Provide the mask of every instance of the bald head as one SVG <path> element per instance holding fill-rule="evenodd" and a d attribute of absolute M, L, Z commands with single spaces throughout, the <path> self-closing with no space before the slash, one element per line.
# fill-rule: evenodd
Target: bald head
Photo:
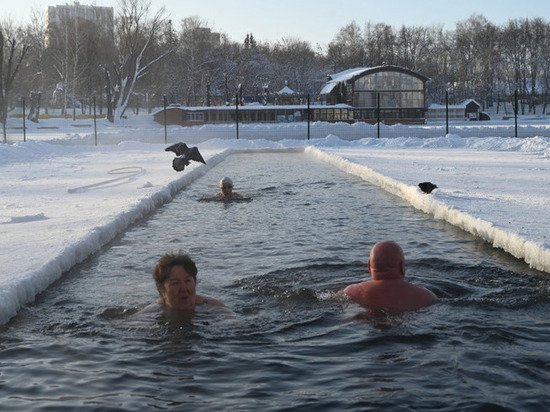
<path fill-rule="evenodd" d="M 371 275 L 374 280 L 393 279 L 403 279 L 405 276 L 405 260 L 402 248 L 395 241 L 383 241 L 375 244 L 371 250 L 368 264 Z"/>

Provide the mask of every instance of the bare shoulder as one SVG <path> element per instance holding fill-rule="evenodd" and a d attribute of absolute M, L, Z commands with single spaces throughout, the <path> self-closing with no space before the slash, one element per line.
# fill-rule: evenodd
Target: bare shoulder
<path fill-rule="evenodd" d="M 422 292 L 427 300 L 433 302 L 437 301 L 438 299 L 438 298 L 432 291 L 427 288 L 423 286 L 418 286 L 422 291 Z"/>
<path fill-rule="evenodd" d="M 368 282 L 362 282 L 360 283 L 352 284 L 343 289 L 338 292 L 338 295 L 342 295 L 350 298 L 354 300 L 361 299 L 365 293 L 369 290 L 369 286 Z"/>
<path fill-rule="evenodd" d="M 203 296 L 201 295 L 197 295 L 198 304 L 201 305 L 208 304 L 208 305 L 225 307 L 225 304 L 219 300 L 215 298 Z"/>
<path fill-rule="evenodd" d="M 205 303 L 207 303 L 214 306 L 218 306 L 225 307 L 225 304 L 217 299 L 213 298 L 206 298 L 209 300 Z"/>

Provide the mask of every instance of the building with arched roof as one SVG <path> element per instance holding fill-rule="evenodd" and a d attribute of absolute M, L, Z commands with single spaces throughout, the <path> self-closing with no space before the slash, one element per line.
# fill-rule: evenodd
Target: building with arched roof
<path fill-rule="evenodd" d="M 360 122 L 393 124 L 398 123 L 424 123 L 426 118 L 425 96 L 426 84 L 430 79 L 409 69 L 390 65 L 386 65 L 370 68 L 356 68 L 343 71 L 329 76 L 328 81 L 320 93 L 319 104 L 293 104 L 298 95 L 286 86 L 277 95 L 279 105 L 250 105 L 202 107 L 171 107 L 154 114 L 154 120 L 162 124 L 180 124 L 185 127 L 209 123 L 254 122 L 278 122 L 311 121 L 346 122 L 351 123 Z"/>
<path fill-rule="evenodd" d="M 388 123 L 407 122 L 424 122 L 426 112 L 425 101 L 426 83 L 431 79 L 416 72 L 402 67 L 390 65 L 368 68 L 353 68 L 329 76 L 328 81 L 320 93 L 320 100 L 323 105 L 340 105 L 340 115 L 348 118 L 332 119 L 328 115 L 326 120 L 366 121 L 374 124 L 379 120 Z M 323 117 L 321 112 L 319 120 Z M 347 111 L 341 111 L 345 107 Z"/>

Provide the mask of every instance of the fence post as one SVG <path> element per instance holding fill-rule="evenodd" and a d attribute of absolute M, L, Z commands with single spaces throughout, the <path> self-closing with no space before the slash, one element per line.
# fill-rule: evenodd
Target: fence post
<path fill-rule="evenodd" d="M 23 132 L 24 142 L 26 142 L 26 122 L 25 105 L 25 98 L 22 99 L 23 111 Z"/>
<path fill-rule="evenodd" d="M 95 142 L 95 146 L 99 145 L 98 144 L 97 132 L 97 128 L 96 105 L 96 96 L 93 96 L 93 110 L 94 128 Z"/>
<path fill-rule="evenodd" d="M 380 104 L 380 92 L 378 92 L 377 95 L 377 138 L 380 138 L 380 119 L 381 115 Z"/>
<path fill-rule="evenodd" d="M 310 91 L 308 91 L 307 106 L 307 140 L 310 140 Z"/>
<path fill-rule="evenodd" d="M 167 144 L 167 106 L 166 95 L 164 95 L 163 98 L 164 116 L 164 130 L 165 140 L 165 144 Z"/>
<path fill-rule="evenodd" d="M 517 125 L 519 107 L 518 106 L 518 93 L 516 88 L 514 95 L 514 109 L 515 127 L 515 135 L 516 139 L 518 136 L 518 132 L 517 128 L 518 124 Z"/>
<path fill-rule="evenodd" d="M 239 137 L 239 113 L 238 109 L 239 103 L 239 95 L 237 92 L 236 97 L 236 138 L 238 141 Z"/>
<path fill-rule="evenodd" d="M 450 134 L 449 133 L 449 111 L 448 96 L 448 92 L 447 89 L 445 93 L 446 111 L 446 135 Z"/>

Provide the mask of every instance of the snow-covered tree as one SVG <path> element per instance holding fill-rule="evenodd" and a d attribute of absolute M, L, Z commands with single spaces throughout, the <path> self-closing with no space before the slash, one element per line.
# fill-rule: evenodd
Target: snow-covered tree
<path fill-rule="evenodd" d="M 288 82 L 289 87 L 302 96 L 304 101 L 310 89 L 313 93 L 317 94 L 326 82 L 326 74 L 323 69 L 322 60 L 312 48 L 308 42 L 295 38 L 285 38 L 278 42 L 273 49 L 271 55 L 271 59 L 275 76 L 276 86 L 281 88 Z"/>
<path fill-rule="evenodd" d="M 104 66 L 104 74 L 106 79 L 107 94 L 113 97 L 108 102 L 108 109 L 113 114 L 109 120 L 114 121 L 123 117 L 139 80 L 147 74 L 151 66 L 158 62 L 164 57 L 171 52 L 171 50 L 155 53 L 159 37 L 162 33 L 162 27 L 164 10 L 163 8 L 150 18 L 150 2 L 145 0 L 121 0 L 119 4 L 119 12 L 116 23 L 116 41 L 118 49 L 118 61 L 110 66 Z"/>

